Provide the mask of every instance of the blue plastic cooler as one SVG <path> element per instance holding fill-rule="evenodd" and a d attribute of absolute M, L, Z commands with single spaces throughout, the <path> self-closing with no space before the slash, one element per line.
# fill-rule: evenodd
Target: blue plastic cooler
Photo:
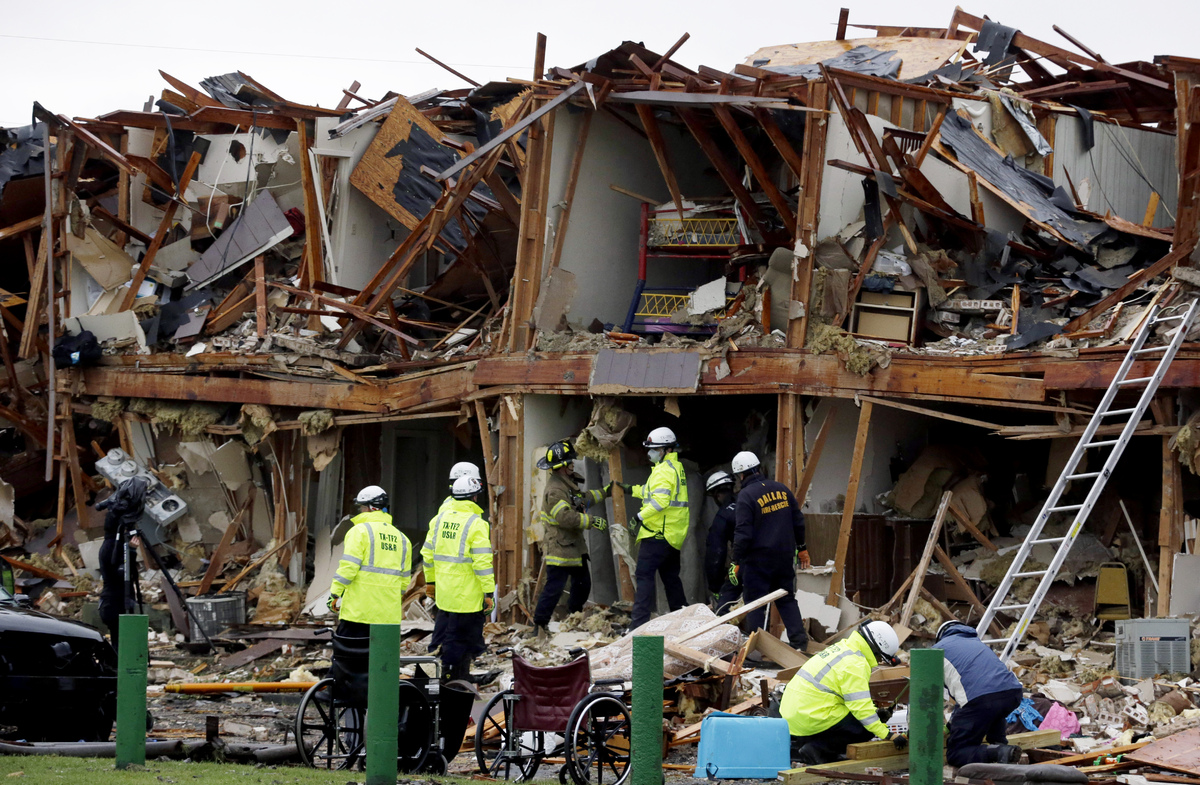
<path fill-rule="evenodd" d="M 701 734 L 694 776 L 715 779 L 776 779 L 779 772 L 791 768 L 789 727 L 783 718 L 746 717 L 715 711 L 702 721 Z"/>

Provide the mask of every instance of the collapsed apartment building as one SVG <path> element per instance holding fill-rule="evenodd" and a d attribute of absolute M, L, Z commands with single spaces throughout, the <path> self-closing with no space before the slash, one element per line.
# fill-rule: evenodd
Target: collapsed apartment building
<path fill-rule="evenodd" d="M 577 436 L 589 485 L 645 479 L 650 467 L 639 445 L 650 428 L 668 424 L 679 436 L 694 501 L 683 571 L 690 601 L 706 601 L 702 555 L 713 504 L 703 502 L 703 479 L 741 449 L 756 450 L 775 477 L 806 496 L 813 570 L 801 575 L 802 605 L 815 641 L 879 612 L 927 638 L 945 617 L 977 621 L 1150 312 L 1182 313 L 1195 298 L 1200 220 L 1200 59 L 1112 64 L 1065 33 L 1066 49 L 957 9 L 947 28 L 851 25 L 843 13 L 835 41 L 763 47 L 733 69 L 690 68 L 665 55 L 630 41 L 579 66 L 547 68 L 541 39 L 532 76 L 461 88 L 367 99 L 352 86 L 332 109 L 293 103 L 240 71 L 189 85 L 175 78 L 144 109 L 76 119 L 35 106 L 36 126 L 9 130 L 0 162 L 0 257 L 4 258 L 4 476 L 10 501 L 0 531 L 2 553 L 44 610 L 76 613 L 89 597 L 102 520 L 91 504 L 120 471 L 149 471 L 164 501 L 157 536 L 188 594 L 248 590 L 251 623 L 320 623 L 354 492 L 371 483 L 390 491 L 397 526 L 419 543 L 456 460 L 475 460 L 485 471 L 502 620 L 528 624 L 540 574 L 538 457 L 552 440 Z M 1189 332 L 1031 630 L 1041 646 L 1093 636 L 1098 611 L 1125 618 L 1200 614 L 1200 592 L 1185 577 L 1194 567 L 1199 353 Z M 595 604 L 632 600 L 630 544 L 618 527 L 589 535 Z M 607 517 L 622 522 L 635 510 L 616 494 Z M 1174 338 L 1166 326 L 1148 330 L 1148 347 Z M 1061 619 L 1088 622 L 1060 636 Z"/>

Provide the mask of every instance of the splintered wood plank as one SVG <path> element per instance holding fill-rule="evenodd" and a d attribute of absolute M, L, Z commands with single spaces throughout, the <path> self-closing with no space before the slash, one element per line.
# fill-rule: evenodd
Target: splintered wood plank
<path fill-rule="evenodd" d="M 858 492 L 862 466 L 872 409 L 872 402 L 864 401 L 861 405 L 859 420 L 853 452 L 847 490 L 837 543 L 834 568 L 831 578 L 830 588 L 826 600 L 826 604 L 837 607 L 851 532 L 852 521 L 857 502 Z"/>
<path fill-rule="evenodd" d="M 923 552 L 914 573 L 917 577 L 914 582 L 900 616 L 900 624 L 907 626 L 914 611 L 915 605 L 922 583 L 935 549 L 938 544 L 938 539 L 952 496 L 951 491 L 945 491 L 942 497 Z"/>
<path fill-rule="evenodd" d="M 799 504 L 803 506 L 807 497 L 808 490 L 812 483 L 819 460 L 836 414 L 836 408 L 830 408 L 814 440 L 813 447 L 805 463 L 802 474 L 798 483 L 795 496 Z"/>
<path fill-rule="evenodd" d="M 256 315 L 256 330 L 258 337 L 267 337 L 267 300 L 265 278 L 265 265 L 264 256 L 260 255 L 254 259 L 255 291 Z"/>
<path fill-rule="evenodd" d="M 1130 753 L 1128 757 L 1134 761 L 1188 774 L 1200 776 L 1200 729 L 1193 728 L 1170 736 Z"/>
<path fill-rule="evenodd" d="M 609 478 L 612 485 L 612 497 L 614 520 L 610 525 L 623 526 L 628 519 L 626 504 L 625 491 L 618 483 L 624 482 L 621 449 L 618 445 L 610 453 L 608 458 Z M 625 560 L 618 557 L 620 597 L 622 601 L 633 601 L 635 596 L 634 587 L 629 567 Z"/>
<path fill-rule="evenodd" d="M 550 261 L 550 269 L 556 269 L 560 264 L 569 225 L 575 191 L 581 169 L 594 111 L 587 110 L 581 119 L 570 171 L 566 188 L 563 199 L 564 204 L 556 230 L 553 248 Z"/>
<path fill-rule="evenodd" d="M 635 107 L 653 151 L 656 160 L 681 219 L 684 213 L 683 200 L 678 183 L 670 163 L 666 144 L 651 105 L 638 103 Z"/>
<path fill-rule="evenodd" d="M 755 178 L 784 223 L 789 236 L 795 236 L 797 228 L 796 218 L 786 199 L 776 186 L 765 166 L 726 106 L 714 105 L 712 110 L 724 130 L 734 144 L 742 158 L 750 169 Z"/>
<path fill-rule="evenodd" d="M 705 127 L 698 113 L 692 110 L 679 108 L 678 113 L 702 150 L 738 203 L 751 219 L 762 228 L 766 226 L 765 220 L 757 204 L 743 185 L 741 178 L 717 145 Z"/>
<path fill-rule="evenodd" d="M 323 248 L 321 226 L 322 215 L 318 203 L 317 188 L 310 163 L 312 140 L 308 133 L 308 124 L 306 120 L 298 119 L 296 123 L 300 160 L 301 180 L 304 201 L 305 221 L 305 244 L 304 257 L 306 264 L 302 276 L 305 284 L 311 285 L 324 280 Z M 309 319 L 309 329 L 316 329 L 320 324 L 317 316 Z"/>
<path fill-rule="evenodd" d="M 200 153 L 194 151 L 188 161 L 177 185 L 174 198 L 168 203 L 159 226 L 153 238 L 131 280 L 129 289 L 121 305 L 120 310 L 128 310 L 132 307 L 146 275 L 171 228 L 175 214 L 186 190 L 200 163 Z"/>

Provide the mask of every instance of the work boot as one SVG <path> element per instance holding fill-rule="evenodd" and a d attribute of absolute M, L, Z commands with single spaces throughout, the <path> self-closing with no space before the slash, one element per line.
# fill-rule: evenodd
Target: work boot
<path fill-rule="evenodd" d="M 491 670 L 481 674 L 469 674 L 463 679 L 471 684 L 481 687 L 488 685 L 495 681 L 502 672 L 499 670 Z"/>
<path fill-rule="evenodd" d="M 1003 764 L 1018 763 L 1023 755 L 1023 751 L 1019 746 L 1005 744 L 1003 745 L 988 745 L 987 753 L 988 761 Z"/>
<path fill-rule="evenodd" d="M 808 650 L 809 640 L 807 636 L 798 640 L 797 642 L 791 643 L 793 649 L 801 653 L 807 654 Z"/>

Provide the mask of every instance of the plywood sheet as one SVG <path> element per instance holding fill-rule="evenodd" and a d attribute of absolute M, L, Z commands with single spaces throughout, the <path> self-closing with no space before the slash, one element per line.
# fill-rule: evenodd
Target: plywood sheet
<path fill-rule="evenodd" d="M 401 96 L 396 102 L 374 139 L 351 174 L 350 182 L 373 202 L 411 231 L 429 211 L 442 193 L 442 185 L 421 171 L 422 167 L 437 173 L 448 169 L 460 159 L 460 152 L 441 143 L 443 133 Z M 442 232 L 441 238 L 453 247 L 461 250 L 467 246 L 458 221 L 451 221 Z M 479 220 L 487 210 L 473 201 L 468 201 L 464 207 Z M 491 198 L 491 191 L 481 186 L 475 190 Z"/>
<path fill-rule="evenodd" d="M 832 58 L 858 46 L 868 46 L 881 51 L 895 50 L 902 61 L 900 78 L 913 78 L 921 76 L 942 66 L 964 46 L 964 42 L 955 40 L 900 37 L 888 36 L 836 41 L 815 42 L 770 46 L 760 49 L 746 59 L 745 64 L 754 65 L 756 61 L 768 60 L 766 67 L 775 67 L 797 65 L 813 65 Z"/>
<path fill-rule="evenodd" d="M 1193 728 L 1170 736 L 1133 752 L 1128 755 L 1130 760 L 1188 774 L 1200 776 L 1200 728 Z"/>

